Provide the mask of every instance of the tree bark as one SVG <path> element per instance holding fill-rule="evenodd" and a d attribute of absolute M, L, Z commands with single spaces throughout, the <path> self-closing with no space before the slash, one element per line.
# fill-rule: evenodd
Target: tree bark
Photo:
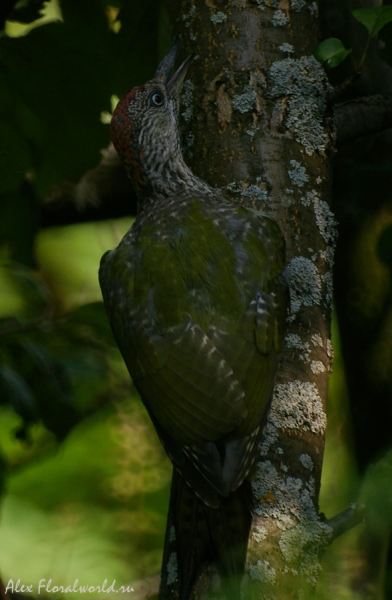
<path fill-rule="evenodd" d="M 194 172 L 233 200 L 273 215 L 279 223 L 286 237 L 288 270 L 290 274 L 291 308 L 270 417 L 266 427 L 253 487 L 257 506 L 249 543 L 245 585 L 246 598 L 280 598 L 304 597 L 315 586 L 320 568 L 320 557 L 333 531 L 317 514 L 326 420 L 325 406 L 332 353 L 329 337 L 332 293 L 332 268 L 335 237 L 335 222 L 328 205 L 331 192 L 331 164 L 334 151 L 333 119 L 327 102 L 331 90 L 323 70 L 312 54 L 318 42 L 318 14 L 316 1 L 290 0 L 167 0 L 175 37 L 182 37 L 182 58 L 193 52 L 195 57 L 184 85 L 181 110 L 187 159 Z M 177 592 L 175 542 L 171 540 L 169 522 L 162 573 L 161 598 L 174 598 Z M 204 598 L 207 589 L 217 585 L 212 572 L 204 574 L 196 587 L 194 598 Z"/>

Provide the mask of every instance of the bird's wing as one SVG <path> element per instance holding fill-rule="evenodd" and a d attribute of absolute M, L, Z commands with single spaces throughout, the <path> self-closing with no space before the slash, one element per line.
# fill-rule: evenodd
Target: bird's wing
<path fill-rule="evenodd" d="M 215 443 L 232 432 L 247 415 L 244 392 L 231 367 L 207 335 L 189 314 L 185 316 L 183 325 L 159 331 L 146 307 L 134 307 L 120 279 L 116 276 L 115 251 L 104 256 L 101 263 L 100 282 L 109 319 L 118 345 L 133 380 L 164 444 L 168 453 L 187 479 L 182 467 L 192 464 L 221 493 L 226 493 L 226 485 L 223 481 L 221 458 Z"/>
<path fill-rule="evenodd" d="M 121 353 L 158 433 L 171 459 L 196 492 L 211 506 L 214 500 L 207 500 L 206 482 L 221 495 L 227 495 L 241 483 L 248 473 L 255 456 L 270 403 L 281 339 L 282 317 L 278 310 L 279 302 L 276 298 L 283 286 L 279 284 L 269 293 L 259 291 L 251 302 L 237 325 L 226 327 L 225 316 L 211 319 L 212 324 L 205 332 L 189 314 L 185 314 L 181 325 L 164 329 L 158 325 L 148 305 L 132 306 L 132 294 L 129 286 L 124 286 L 124 278 L 117 275 L 115 251 L 104 256 L 101 265 L 100 280 L 109 319 Z M 126 277 L 132 278 L 131 269 Z"/>
<path fill-rule="evenodd" d="M 206 334 L 189 315 L 187 321 L 183 326 L 172 329 L 162 334 L 158 333 L 151 323 L 143 323 L 138 320 L 131 322 L 122 336 L 120 333 L 119 345 L 128 368 L 139 391 L 162 426 L 181 444 L 216 441 L 231 432 L 247 414 L 243 390 L 233 373 L 232 369 Z M 132 358 L 128 353 L 132 345 Z M 136 354 L 137 367 L 133 355 Z"/>

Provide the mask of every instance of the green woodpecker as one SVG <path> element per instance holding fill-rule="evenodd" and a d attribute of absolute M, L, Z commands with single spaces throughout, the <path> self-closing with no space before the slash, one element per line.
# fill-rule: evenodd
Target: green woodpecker
<path fill-rule="evenodd" d="M 181 152 L 178 118 L 178 100 L 189 59 L 169 78 L 177 50 L 175 45 L 158 67 L 153 79 L 127 93 L 118 104 L 111 122 L 112 141 L 138 194 L 138 215 L 117 248 L 103 255 L 99 275 L 105 305 L 114 335 L 130 374 L 162 443 L 174 466 L 170 511 L 175 533 L 180 584 L 180 598 L 187 599 L 199 574 L 207 564 L 213 563 L 237 591 L 245 562 L 247 542 L 252 515 L 252 495 L 248 475 L 256 459 L 271 400 L 287 311 L 287 286 L 283 272 L 285 265 L 285 242 L 277 223 L 265 214 L 242 207 L 223 198 L 219 192 L 194 175 L 185 163 Z"/>

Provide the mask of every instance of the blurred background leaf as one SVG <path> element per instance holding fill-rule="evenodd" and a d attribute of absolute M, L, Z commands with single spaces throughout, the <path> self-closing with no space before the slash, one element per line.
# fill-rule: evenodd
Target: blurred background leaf
<path fill-rule="evenodd" d="M 76 187 L 83 176 L 98 165 L 109 142 L 109 128 L 102 115 L 112 112 L 112 97 L 123 95 L 130 87 L 150 77 L 170 43 L 167 17 L 161 0 L 110 2 L 99 0 L 66 0 L 45 2 L 28 0 L 10 3 L 0 42 L 0 457 L 0 490 L 7 490 L 2 505 L 0 528 L 0 569 L 3 580 L 20 578 L 27 584 L 51 578 L 56 585 L 71 585 L 77 578 L 81 584 L 102 585 L 104 578 L 122 585 L 159 570 L 171 468 L 136 395 L 112 337 L 101 299 L 97 276 L 100 256 L 117 244 L 131 223 L 129 218 L 98 222 L 84 216 L 85 202 L 74 204 L 72 220 L 90 222 L 64 227 L 60 216 L 58 227 L 40 228 L 47 218 L 57 221 L 53 200 L 64 190 L 77 190 L 78 197 L 91 187 L 89 182 Z M 117 213 L 132 214 L 132 195 L 127 184 Z M 120 168 L 118 180 L 126 180 Z M 92 210 L 100 210 L 98 198 Z M 101 178 L 96 189 L 105 188 Z"/>
<path fill-rule="evenodd" d="M 129 378 L 113 339 L 99 295 L 96 271 L 103 248 L 114 246 L 129 225 L 129 219 L 114 222 L 71 226 L 63 237 L 58 230 L 46 230 L 38 235 L 36 246 L 41 266 L 40 274 L 21 268 L 7 269 L 5 279 L 12 283 L 21 300 L 15 305 L 17 317 L 4 317 L 0 321 L 1 350 L 3 355 L 0 377 L 9 383 L 11 397 L 3 394 L 0 409 L 1 474 L 7 475 L 7 493 L 3 502 L 0 530 L 0 563 L 3 580 L 14 578 L 35 585 L 42 578 L 66 586 L 78 579 L 81 585 L 102 585 L 104 578 L 121 586 L 159 571 L 171 474 L 171 467 Z M 70 267 L 75 259 L 75 246 L 81 249 L 76 270 Z M 67 257 L 62 271 L 63 257 Z"/>

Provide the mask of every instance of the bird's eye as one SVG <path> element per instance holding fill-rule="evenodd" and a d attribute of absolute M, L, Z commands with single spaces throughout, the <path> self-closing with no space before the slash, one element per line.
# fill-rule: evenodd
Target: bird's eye
<path fill-rule="evenodd" d="M 157 91 L 155 91 L 151 93 L 150 98 L 151 104 L 155 106 L 160 107 L 164 105 L 164 99 L 163 95 L 159 92 Z"/>

